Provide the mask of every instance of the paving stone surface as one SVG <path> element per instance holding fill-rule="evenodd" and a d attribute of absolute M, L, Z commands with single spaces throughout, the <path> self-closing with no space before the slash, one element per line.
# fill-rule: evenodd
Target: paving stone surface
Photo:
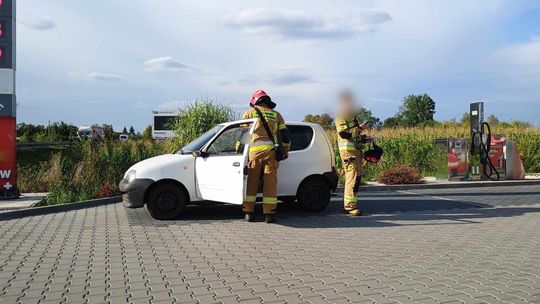
<path fill-rule="evenodd" d="M 540 186 L 521 186 L 517 187 L 503 187 L 362 193 L 360 201 L 368 216 L 352 218 L 341 213 L 340 196 L 334 197 L 331 206 L 321 214 L 305 213 L 293 206 L 280 206 L 278 224 L 246 223 L 240 219 L 241 208 L 237 206 L 190 207 L 182 217 L 174 221 L 156 221 L 150 218 L 145 209 L 129 210 L 118 204 L 38 216 L 0 221 L 0 303 L 540 303 Z"/>

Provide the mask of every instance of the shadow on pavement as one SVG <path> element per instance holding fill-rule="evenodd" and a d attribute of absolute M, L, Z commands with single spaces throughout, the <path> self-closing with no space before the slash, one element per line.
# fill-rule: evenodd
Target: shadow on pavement
<path fill-rule="evenodd" d="M 480 203 L 456 200 L 437 199 L 428 195 L 417 194 L 403 195 L 399 193 L 385 193 L 371 194 L 365 193 L 359 201 L 360 206 L 365 213 L 365 216 L 353 217 L 343 214 L 341 199 L 336 196 L 325 211 L 318 213 L 305 212 L 296 204 L 280 204 L 277 211 L 278 225 L 296 228 L 331 228 L 354 227 L 382 227 L 424 225 L 473 224 L 484 218 L 520 216 L 527 213 L 540 212 L 540 208 L 515 207 L 493 208 L 489 205 Z M 242 207 L 237 205 L 209 205 L 207 206 L 188 206 L 180 217 L 173 221 L 156 221 L 152 220 L 145 209 L 128 210 L 128 217 L 132 225 L 174 225 L 211 224 L 217 222 L 231 222 L 242 221 Z M 256 213 L 262 221 L 262 209 L 259 203 L 256 208 Z M 469 194 L 463 192 L 463 197 Z M 490 195 L 502 195 L 498 193 Z"/>
<path fill-rule="evenodd" d="M 449 197 L 473 197 L 496 196 L 510 196 L 533 195 L 540 195 L 540 192 L 536 191 L 532 192 L 499 192 L 495 193 L 485 192 L 442 192 L 440 193 L 431 191 L 425 192 L 427 190 L 422 190 L 422 192 L 415 192 L 416 190 L 411 190 L 410 193 L 405 193 L 401 192 L 390 194 L 380 194 L 375 197 L 403 197 L 426 196 Z"/>

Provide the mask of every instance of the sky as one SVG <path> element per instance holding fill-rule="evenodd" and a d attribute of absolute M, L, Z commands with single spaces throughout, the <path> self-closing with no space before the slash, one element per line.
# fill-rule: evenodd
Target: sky
<path fill-rule="evenodd" d="M 63 121 L 77 125 L 112 123 L 116 131 L 132 124 L 138 131 L 151 123 L 151 111 L 175 109 L 195 99 L 210 99 L 230 106 L 240 113 L 246 108 L 251 93 L 257 89 L 266 89 L 287 121 L 302 120 L 305 114 L 334 113 L 337 93 L 345 88 L 352 89 L 364 107 L 383 119 L 395 114 L 406 95 L 428 93 L 436 102 L 436 120 L 458 119 L 469 110 L 469 102 L 484 101 L 486 115 L 493 114 L 504 120 L 527 120 L 540 127 L 540 1 L 532 0 L 344 0 L 322 1 L 251 0 L 203 1 L 162 0 L 158 1 L 122 0 L 69 1 L 61 0 L 19 0 L 17 10 L 17 84 L 18 122 L 46 124 L 50 121 Z"/>

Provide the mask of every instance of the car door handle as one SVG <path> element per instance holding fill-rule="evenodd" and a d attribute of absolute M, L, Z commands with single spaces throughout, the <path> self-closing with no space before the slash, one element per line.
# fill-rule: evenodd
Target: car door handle
<path fill-rule="evenodd" d="M 240 165 L 240 162 L 234 162 L 233 165 L 235 167 L 240 167 L 241 163 Z"/>

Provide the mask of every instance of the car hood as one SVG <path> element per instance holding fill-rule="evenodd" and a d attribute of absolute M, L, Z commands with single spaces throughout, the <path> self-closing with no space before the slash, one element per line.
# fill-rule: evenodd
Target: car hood
<path fill-rule="evenodd" d="M 188 170 L 194 163 L 195 159 L 192 155 L 170 154 L 166 154 L 147 159 L 139 162 L 134 165 L 125 172 L 136 171 L 136 178 L 148 178 L 154 180 L 164 178 L 176 178 L 178 173 Z"/>

